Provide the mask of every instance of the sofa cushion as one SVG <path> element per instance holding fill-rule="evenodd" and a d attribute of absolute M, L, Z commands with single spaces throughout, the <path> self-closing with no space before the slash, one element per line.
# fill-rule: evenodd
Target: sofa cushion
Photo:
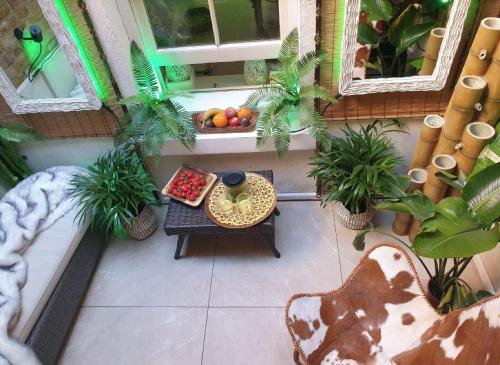
<path fill-rule="evenodd" d="M 48 229 L 39 233 L 32 243 L 23 253 L 28 265 L 28 280 L 21 292 L 22 300 L 22 306 L 20 318 L 16 325 L 10 332 L 12 336 L 24 342 L 29 335 L 57 284 L 86 231 L 88 224 L 78 225 L 74 220 L 76 213 L 75 207 L 57 221 Z"/>

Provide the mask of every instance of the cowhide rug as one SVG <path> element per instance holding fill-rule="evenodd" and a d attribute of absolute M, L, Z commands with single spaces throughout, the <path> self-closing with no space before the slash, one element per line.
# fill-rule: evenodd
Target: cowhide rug
<path fill-rule="evenodd" d="M 384 243 L 368 252 L 342 287 L 329 293 L 299 294 L 291 298 L 286 309 L 286 324 L 302 361 L 307 365 L 362 365 L 394 364 L 400 365 L 500 365 L 500 296 L 493 297 L 465 309 L 455 311 L 443 316 L 436 313 L 426 299 L 415 269 L 407 253 L 400 248 Z"/>
<path fill-rule="evenodd" d="M 70 166 L 63 166 L 50 168 L 43 172 L 36 173 L 21 182 L 7 193 L 0 201 L 0 364 L 19 365 L 28 365 L 39 364 L 38 360 L 30 348 L 18 341 L 9 337 L 9 328 L 13 328 L 17 322 L 21 308 L 21 290 L 27 281 L 27 264 L 21 253 L 26 250 L 38 233 L 48 228 L 69 211 L 75 207 L 76 203 L 70 196 L 68 190 L 70 181 L 74 174 L 83 173 L 83 169 Z"/>

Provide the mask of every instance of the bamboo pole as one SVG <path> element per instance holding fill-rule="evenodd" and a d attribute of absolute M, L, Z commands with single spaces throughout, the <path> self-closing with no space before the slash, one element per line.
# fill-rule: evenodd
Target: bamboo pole
<path fill-rule="evenodd" d="M 421 76 L 428 75 L 432 75 L 436 65 L 438 58 L 440 49 L 445 32 L 445 28 L 433 28 L 430 34 L 425 51 L 422 67 L 419 73 Z"/>
<path fill-rule="evenodd" d="M 407 213 L 396 213 L 393 223 L 392 229 L 395 234 L 402 236 L 407 235 L 409 231 L 412 219 L 412 215 Z M 427 171 L 420 168 L 412 169 L 407 173 L 409 174 L 411 183 L 407 190 L 407 193 L 411 193 L 418 190 L 421 190 L 423 186 L 427 179 Z"/>
<path fill-rule="evenodd" d="M 497 122 L 500 117 L 500 100 L 491 100 L 487 97 L 483 102 L 482 109 L 477 118 L 478 121 L 486 123 L 492 126 L 495 126 Z"/>
<path fill-rule="evenodd" d="M 422 190 L 423 195 L 429 198 L 432 202 L 437 203 L 445 196 L 447 189 L 447 185 L 435 176 L 435 172 L 442 171 L 452 173 L 456 167 L 456 162 L 453 156 L 449 155 L 441 154 L 434 157 L 429 167 L 427 178 Z M 410 242 L 414 242 L 414 239 L 420 228 L 420 222 L 414 219 L 410 225 L 409 236 Z"/>
<path fill-rule="evenodd" d="M 474 114 L 474 108 L 481 109 L 479 102 L 486 87 L 486 81 L 481 77 L 472 75 L 462 77 L 458 82 L 444 116 L 445 121 L 442 129 L 441 136 L 433 152 L 433 156 L 440 154 L 454 154 L 455 147 L 460 141 L 464 130 L 467 124 L 471 122 Z"/>
<path fill-rule="evenodd" d="M 479 155 L 488 142 L 495 136 L 495 129 L 491 126 L 485 123 L 479 122 L 469 123 L 465 130 L 460 148 L 457 149 L 456 158 L 458 170 L 465 175 L 469 175 L 472 170 Z"/>
<path fill-rule="evenodd" d="M 444 119 L 438 115 L 433 114 L 425 117 L 422 125 L 417 143 L 410 166 L 411 169 L 418 168 L 423 168 L 427 167 L 431 158 L 432 154 L 441 132 L 442 127 L 444 124 Z"/>
<path fill-rule="evenodd" d="M 500 18 L 490 17 L 482 20 L 475 36 L 461 74 L 461 76 L 470 75 L 484 75 L 488 67 L 500 37 Z"/>
<path fill-rule="evenodd" d="M 487 83 L 487 86 L 485 94 L 488 99 L 496 100 L 500 100 L 500 46 L 498 46 L 492 61 L 484 77 Z"/>

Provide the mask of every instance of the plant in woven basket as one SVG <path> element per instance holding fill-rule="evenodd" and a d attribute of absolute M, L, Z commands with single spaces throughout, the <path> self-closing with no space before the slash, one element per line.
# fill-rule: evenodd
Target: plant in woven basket
<path fill-rule="evenodd" d="M 130 226 L 133 222 L 148 205 L 156 204 L 155 194 L 156 188 L 136 154 L 129 149 L 121 147 L 98 157 L 97 161 L 88 168 L 88 173 L 75 176 L 71 182 L 71 193 L 73 197 L 78 199 L 79 204 L 78 208 L 77 219 L 81 222 L 88 219 L 92 226 L 97 226 L 109 233 L 121 237 L 126 236 Z"/>
<path fill-rule="evenodd" d="M 464 185 L 448 174 L 438 173 L 438 177 L 461 191 L 460 196 L 448 197 L 435 204 L 428 198 L 417 192 L 394 199 L 388 199 L 377 205 L 377 209 L 413 214 L 413 218 L 421 222 L 421 227 L 411 247 L 396 237 L 389 235 L 407 247 L 416 254 L 429 276 L 429 291 L 436 300 L 438 311 L 445 312 L 467 306 L 491 294 L 485 291 L 474 292 L 461 276 L 472 260 L 473 256 L 494 249 L 500 240 L 500 163 L 496 163 L 470 177 Z M 358 234 L 353 243 L 357 249 L 363 249 L 365 236 L 369 231 L 375 231 L 372 226 Z M 434 275 L 421 258 L 422 257 L 434 259 Z"/>
<path fill-rule="evenodd" d="M 0 180 L 6 187 L 10 188 L 14 186 L 20 181 L 31 175 L 32 172 L 15 147 L 15 143 L 22 142 L 33 141 L 39 139 L 39 134 L 33 129 L 23 124 L 12 122 L 0 122 Z"/>
<path fill-rule="evenodd" d="M 402 132 L 400 124 L 396 119 L 387 121 L 377 120 L 366 126 L 361 126 L 358 131 L 347 125 L 342 131 L 343 137 L 332 136 L 330 148 L 318 153 L 312 159 L 312 168 L 308 177 L 314 177 L 322 183 L 324 188 L 323 204 L 334 201 L 339 202 L 353 215 L 363 214 L 369 212 L 376 199 L 381 196 L 402 196 L 409 181 L 395 172 L 395 168 L 400 165 L 401 158 L 394 155 L 394 145 L 386 134 L 390 132 Z"/>
<path fill-rule="evenodd" d="M 180 141 L 188 150 L 194 145 L 196 137 L 196 130 L 191 119 L 191 115 L 184 109 L 182 105 L 171 99 L 181 94 L 170 91 L 163 91 L 157 74 L 153 66 L 136 43 L 132 41 L 130 48 L 132 69 L 137 88 L 139 94 L 121 100 L 121 103 L 127 106 L 127 111 L 119 124 L 115 138 L 118 144 L 129 143 L 139 147 L 142 154 L 151 154 L 157 158 L 160 154 L 167 140 Z"/>
<path fill-rule="evenodd" d="M 326 124 L 321 115 L 314 107 L 313 99 L 319 99 L 331 102 L 335 100 L 324 87 L 315 84 L 303 86 L 301 82 L 302 78 L 315 70 L 320 63 L 321 59 L 315 52 L 308 52 L 300 58 L 298 52 L 299 41 L 297 29 L 294 29 L 282 43 L 276 67 L 271 76 L 271 83 L 256 90 L 248 98 L 246 103 L 252 110 L 260 105 L 265 107 L 263 111 L 259 116 L 257 127 L 257 146 L 261 147 L 271 138 L 280 157 L 288 150 L 290 142 L 290 133 L 297 124 L 307 128 L 313 137 L 323 146 L 328 147 L 331 141 Z"/>

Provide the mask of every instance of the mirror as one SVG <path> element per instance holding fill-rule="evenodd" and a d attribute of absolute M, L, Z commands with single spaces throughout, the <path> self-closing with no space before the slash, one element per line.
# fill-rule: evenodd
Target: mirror
<path fill-rule="evenodd" d="M 0 18 L 0 35 L 2 40 L 0 60 L 0 92 L 15 113 L 80 110 L 85 109 L 99 109 L 101 104 L 90 78 L 82 62 L 79 57 L 78 52 L 51 0 L 31 0 L 27 2 L 9 2 Z"/>
<path fill-rule="evenodd" d="M 345 19 L 340 84 L 340 93 L 344 95 L 354 95 L 383 92 L 440 90 L 444 87 L 459 43 L 471 0 L 458 1 L 436 0 L 350 0 L 345 2 Z"/>

